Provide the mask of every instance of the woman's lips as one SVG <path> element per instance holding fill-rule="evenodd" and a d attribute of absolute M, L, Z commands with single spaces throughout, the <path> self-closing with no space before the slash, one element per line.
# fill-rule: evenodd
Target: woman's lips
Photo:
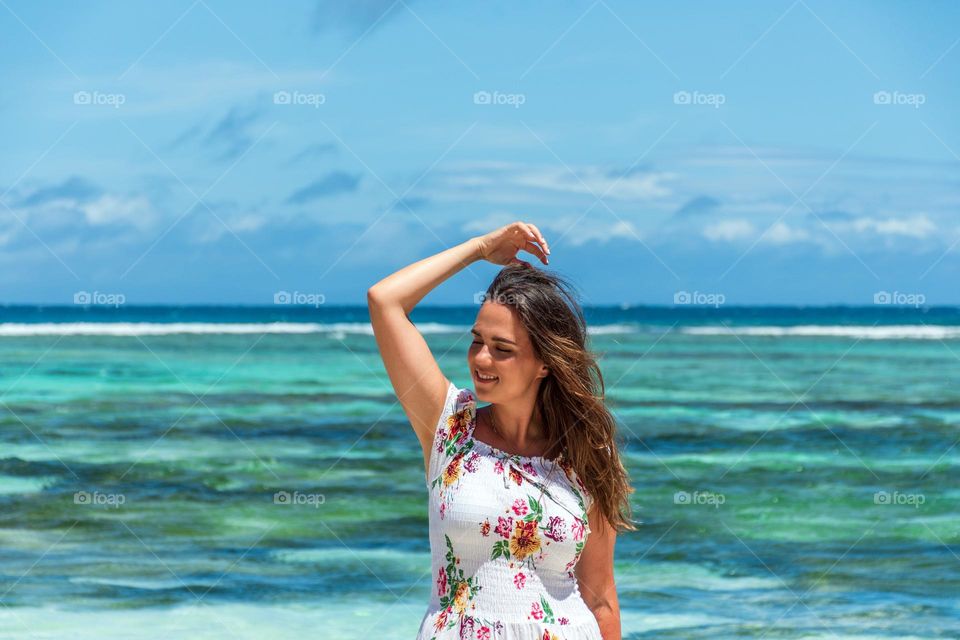
<path fill-rule="evenodd" d="M 477 382 L 481 384 L 491 384 L 495 383 L 500 379 L 497 377 L 493 377 L 493 379 L 485 379 L 481 378 L 480 372 L 475 370 L 474 372 L 474 376 Z"/>

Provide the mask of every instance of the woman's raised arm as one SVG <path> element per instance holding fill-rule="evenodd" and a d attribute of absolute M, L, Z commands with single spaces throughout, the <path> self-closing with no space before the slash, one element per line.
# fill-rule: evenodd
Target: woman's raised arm
<path fill-rule="evenodd" d="M 459 271 L 482 258 L 480 238 L 471 238 L 463 243 L 409 265 L 383 279 L 368 289 L 367 296 L 371 322 L 380 353 L 394 390 L 424 450 L 425 458 L 432 443 L 435 428 L 441 414 L 450 382 L 440 369 L 425 340 L 408 316 L 412 310 L 426 294 Z"/>
<path fill-rule="evenodd" d="M 441 371 L 426 342 L 408 316 L 424 296 L 448 278 L 474 262 L 484 260 L 501 265 L 520 263 L 516 255 L 521 249 L 530 252 L 546 263 L 549 250 L 541 233 L 534 225 L 517 221 L 482 236 L 473 237 L 458 245 L 409 265 L 381 280 L 368 289 L 367 296 L 371 322 L 380 353 L 394 390 L 422 446 L 427 462 L 436 426 L 442 412 L 450 382 Z"/>

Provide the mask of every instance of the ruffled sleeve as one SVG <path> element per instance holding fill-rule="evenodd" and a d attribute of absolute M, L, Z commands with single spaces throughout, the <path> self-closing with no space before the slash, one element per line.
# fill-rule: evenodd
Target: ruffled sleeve
<path fill-rule="evenodd" d="M 448 387 L 443 409 L 435 429 L 429 463 L 429 477 L 426 482 L 427 488 L 431 487 L 432 481 L 444 467 L 448 456 L 446 452 L 448 443 L 457 426 L 457 413 L 460 408 L 462 391 L 451 382 Z"/>

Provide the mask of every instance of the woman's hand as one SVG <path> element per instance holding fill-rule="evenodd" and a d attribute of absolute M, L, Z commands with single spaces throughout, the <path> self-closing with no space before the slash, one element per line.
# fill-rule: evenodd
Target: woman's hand
<path fill-rule="evenodd" d="M 518 221 L 507 225 L 477 238 L 481 256 L 485 260 L 497 265 L 530 264 L 515 257 L 521 249 L 533 254 L 539 258 L 544 264 L 548 264 L 549 246 L 539 230 L 535 225 Z"/>

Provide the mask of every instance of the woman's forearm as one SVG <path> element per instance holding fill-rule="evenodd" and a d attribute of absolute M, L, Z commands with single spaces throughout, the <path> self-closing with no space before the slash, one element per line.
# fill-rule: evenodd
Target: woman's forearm
<path fill-rule="evenodd" d="M 399 304 L 408 315 L 424 296 L 450 277 L 481 258 L 479 238 L 473 237 L 460 244 L 411 264 L 395 272 L 373 285 L 368 291 L 368 301 L 382 305 Z"/>
<path fill-rule="evenodd" d="M 615 608 L 606 607 L 594 611 L 603 640 L 621 640 L 622 634 L 619 606 Z"/>

